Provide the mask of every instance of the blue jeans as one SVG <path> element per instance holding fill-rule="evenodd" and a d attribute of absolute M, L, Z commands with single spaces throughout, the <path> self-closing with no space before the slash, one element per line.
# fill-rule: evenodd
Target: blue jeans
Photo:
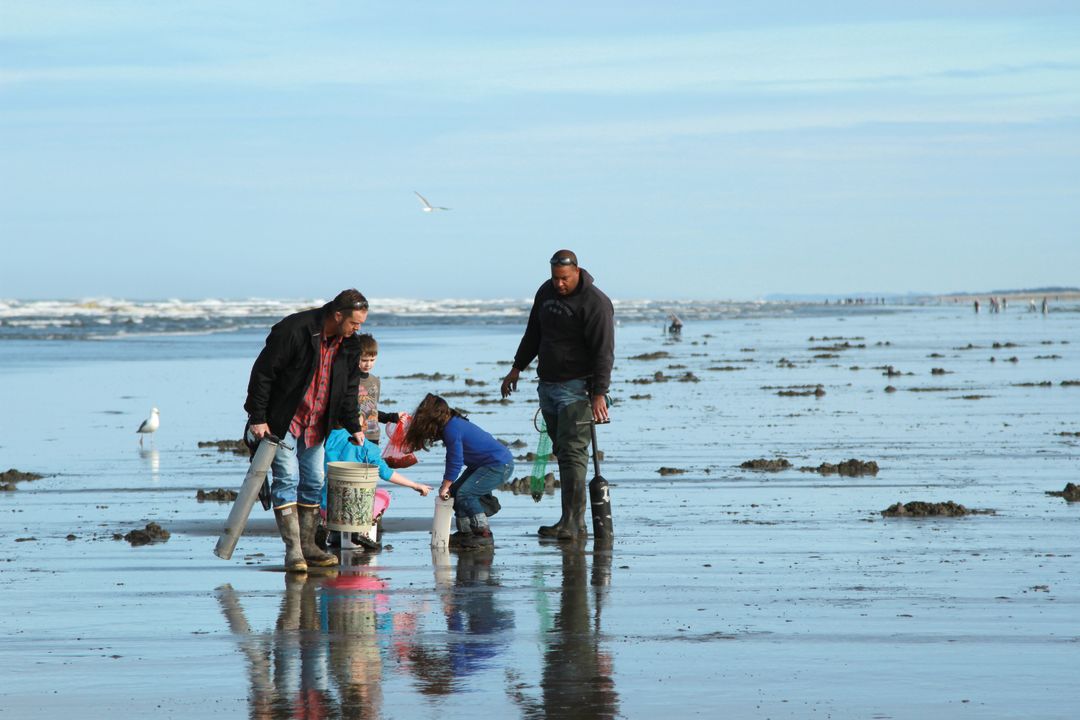
<path fill-rule="evenodd" d="M 455 500 L 454 507 L 456 517 L 470 517 L 484 513 L 484 509 L 480 503 L 479 498 L 490 493 L 501 484 L 508 481 L 512 476 L 515 464 L 511 462 L 504 464 L 469 468 L 451 487 L 451 493 Z"/>
<path fill-rule="evenodd" d="M 273 481 L 271 487 L 272 505 L 276 509 L 295 504 L 318 508 L 321 502 L 324 479 L 324 448 L 322 444 L 309 448 L 304 445 L 302 438 L 297 438 L 287 432 L 283 445 L 279 445 L 272 464 Z M 290 449 L 285 445 L 293 445 L 295 449 Z"/>
<path fill-rule="evenodd" d="M 585 379 L 575 379 L 562 382 L 551 382 L 539 381 L 538 386 L 538 394 L 541 409 L 545 416 L 557 417 L 562 410 L 575 402 L 586 401 L 590 400 Z"/>

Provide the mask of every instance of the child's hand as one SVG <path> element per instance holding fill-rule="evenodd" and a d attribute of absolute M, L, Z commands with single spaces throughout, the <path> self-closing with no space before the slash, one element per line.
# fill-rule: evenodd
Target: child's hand
<path fill-rule="evenodd" d="M 423 484 L 419 484 L 414 488 L 422 497 L 426 497 L 429 493 L 431 489 L 429 486 Z"/>

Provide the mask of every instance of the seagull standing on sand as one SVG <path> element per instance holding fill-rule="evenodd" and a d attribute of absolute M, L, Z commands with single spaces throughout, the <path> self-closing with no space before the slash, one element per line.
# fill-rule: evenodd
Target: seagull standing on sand
<path fill-rule="evenodd" d="M 156 407 L 151 410 L 150 417 L 143 421 L 136 432 L 140 435 L 140 447 L 143 443 L 144 435 L 148 434 L 152 435 L 160 427 L 160 420 L 159 411 Z"/>
<path fill-rule="evenodd" d="M 422 211 L 428 213 L 439 211 L 449 211 L 451 208 L 439 206 L 432 206 L 428 200 L 422 195 L 416 191 L 414 192 L 423 204 Z"/>

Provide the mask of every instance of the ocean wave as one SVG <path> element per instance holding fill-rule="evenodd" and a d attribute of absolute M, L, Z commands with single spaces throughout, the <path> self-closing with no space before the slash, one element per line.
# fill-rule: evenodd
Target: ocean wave
<path fill-rule="evenodd" d="M 271 299 L 257 298 L 237 300 L 216 299 L 139 301 L 113 298 L 90 298 L 75 300 L 0 300 L 0 339 L 103 339 L 136 336 L 214 333 L 268 327 L 286 315 L 325 304 L 323 299 Z M 853 312 L 894 312 L 897 306 L 845 307 L 783 301 L 711 301 L 624 299 L 613 300 L 618 323 L 665 322 L 673 312 L 685 322 L 733 318 L 849 314 Z M 452 298 L 448 299 L 372 298 L 369 322 L 386 325 L 453 324 L 486 323 L 525 324 L 533 299 L 482 299 Z"/>

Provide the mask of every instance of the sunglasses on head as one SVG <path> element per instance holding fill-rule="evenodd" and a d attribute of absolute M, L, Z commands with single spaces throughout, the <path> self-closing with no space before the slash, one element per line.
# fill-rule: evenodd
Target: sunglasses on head
<path fill-rule="evenodd" d="M 351 304 L 352 310 L 365 310 L 369 309 L 369 304 L 365 301 L 358 301 L 360 302 L 355 302 Z"/>
<path fill-rule="evenodd" d="M 578 262 L 574 259 L 569 257 L 555 257 L 550 260 L 550 264 L 553 266 L 576 266 Z"/>

